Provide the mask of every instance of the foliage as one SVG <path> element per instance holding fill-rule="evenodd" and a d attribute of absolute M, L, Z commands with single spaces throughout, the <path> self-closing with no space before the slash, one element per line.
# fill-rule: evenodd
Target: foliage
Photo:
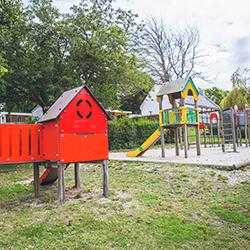
<path fill-rule="evenodd" d="M 224 90 L 220 88 L 216 87 L 210 87 L 212 88 L 208 88 L 204 90 L 207 97 L 208 97 L 214 102 L 218 105 L 220 105 L 221 102 L 223 98 L 227 95 L 227 91 Z"/>
<path fill-rule="evenodd" d="M 139 59 L 137 44 L 141 34 L 142 26 L 137 24 L 136 17 L 132 12 L 113 8 L 113 0 L 83 0 L 79 5 L 71 7 L 71 14 L 62 15 L 52 4 L 52 0 L 30 0 L 28 5 L 25 9 L 20 0 L 6 0 L 6 4 L 1 9 L 0 48 L 7 63 L 12 70 L 12 74 L 8 74 L 3 77 L 3 86 L 5 91 L 1 92 L 1 98 L 6 104 L 8 109 L 28 111 L 37 104 L 45 108 L 49 107 L 65 89 L 83 84 L 87 84 L 102 103 L 107 107 L 116 108 L 121 106 L 121 96 L 131 95 L 141 89 L 148 90 L 151 86 L 151 78 L 144 72 L 145 62 Z"/>
<path fill-rule="evenodd" d="M 1 55 L 0 53 L 0 77 L 4 75 L 4 74 L 8 72 L 8 70 L 5 66 L 4 64 L 4 60 L 2 56 Z"/>
<path fill-rule="evenodd" d="M 250 69 L 246 68 L 242 68 L 240 67 L 232 74 L 231 79 L 233 87 L 233 88 L 223 99 L 220 104 L 220 106 L 224 109 L 226 109 L 234 106 L 235 105 L 242 109 L 246 106 L 244 105 L 250 105 Z"/>
<path fill-rule="evenodd" d="M 0 244 L 0 249 L 126 249 L 239 249 L 248 249 L 250 241 L 249 234 L 249 223 L 250 183 L 246 182 L 232 185 L 218 179 L 219 175 L 229 175 L 221 170 L 198 167 L 170 165 L 166 163 L 153 163 L 109 161 L 110 179 L 110 199 L 102 199 L 101 194 L 101 183 L 102 169 L 100 164 L 88 163 L 81 165 L 81 175 L 82 191 L 70 188 L 74 185 L 74 166 L 69 166 L 65 172 L 65 179 L 67 203 L 63 206 L 56 205 L 57 188 L 56 184 L 49 187 L 41 187 L 41 196 L 36 201 L 33 197 L 33 186 L 16 184 L 18 181 L 29 179 L 33 174 L 32 166 L 12 166 L 8 165 L 0 167 L 0 227 L 1 231 Z"/>
<path fill-rule="evenodd" d="M 239 67 L 238 67 L 236 71 L 232 74 L 231 79 L 231 80 L 233 84 L 233 88 L 239 88 L 244 89 L 245 93 L 246 92 L 248 103 L 250 103 L 250 69 L 246 67 L 245 68 Z"/>
<path fill-rule="evenodd" d="M 222 109 L 226 109 L 235 106 L 233 105 L 237 105 L 240 108 L 244 108 L 246 104 L 249 104 L 247 98 L 247 92 L 242 88 L 233 88 L 223 99 L 220 104 L 220 105 Z"/>
<path fill-rule="evenodd" d="M 129 149 L 140 146 L 144 142 L 159 126 L 158 120 L 141 119 L 135 120 L 126 117 L 113 121 L 109 121 L 109 146 L 110 150 L 119 149 Z M 167 143 L 173 142 L 173 135 L 168 132 L 165 138 Z"/>

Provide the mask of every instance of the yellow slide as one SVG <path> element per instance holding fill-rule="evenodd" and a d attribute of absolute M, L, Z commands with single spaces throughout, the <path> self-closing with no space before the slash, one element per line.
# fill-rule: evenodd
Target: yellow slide
<path fill-rule="evenodd" d="M 160 127 L 156 130 L 155 130 L 153 134 L 139 147 L 135 150 L 127 153 L 126 156 L 131 157 L 137 157 L 142 155 L 153 145 L 159 140 L 160 136 Z"/>

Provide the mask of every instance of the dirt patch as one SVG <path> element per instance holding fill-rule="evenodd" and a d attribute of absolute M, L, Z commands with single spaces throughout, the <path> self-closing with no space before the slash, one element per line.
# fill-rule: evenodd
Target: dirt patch
<path fill-rule="evenodd" d="M 4 180 L 0 179 L 0 186 L 4 186 L 8 185 L 8 181 L 6 180 Z"/>
<path fill-rule="evenodd" d="M 88 198 L 91 196 L 91 193 L 82 191 L 81 189 L 77 189 L 73 187 L 71 188 L 66 189 L 66 191 L 65 191 L 67 199 L 73 199 Z"/>

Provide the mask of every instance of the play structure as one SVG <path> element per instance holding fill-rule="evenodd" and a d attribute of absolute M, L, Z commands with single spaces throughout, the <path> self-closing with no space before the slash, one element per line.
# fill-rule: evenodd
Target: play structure
<path fill-rule="evenodd" d="M 237 151 L 237 147 L 242 146 L 244 142 L 246 147 L 250 146 L 250 109 L 248 108 L 243 109 L 245 110 L 234 110 L 233 108 L 229 108 L 231 109 L 224 110 L 221 115 L 222 129 L 222 148 L 223 152 L 233 149 L 234 153 L 235 152 Z M 244 137 L 244 141 L 243 143 L 243 139 Z"/>
<path fill-rule="evenodd" d="M 250 146 L 250 109 L 246 107 L 245 109 L 240 111 L 238 110 L 230 109 L 222 111 L 218 105 L 209 100 L 212 105 L 207 105 L 206 101 L 208 98 L 204 95 L 200 95 L 191 78 L 187 78 L 183 79 L 178 79 L 162 85 L 157 95 L 157 100 L 159 103 L 159 126 L 149 138 L 139 147 L 133 151 L 127 153 L 127 156 L 132 157 L 137 157 L 141 156 L 153 145 L 161 138 L 161 156 L 165 158 L 165 143 L 164 134 L 172 130 L 174 131 L 176 155 L 180 155 L 180 149 L 184 149 L 184 155 L 186 159 L 188 156 L 188 149 L 194 144 L 197 150 L 197 155 L 200 155 L 201 151 L 200 148 L 202 142 L 205 147 L 222 147 L 223 152 L 232 151 L 236 152 L 237 146 L 242 146 L 244 142 L 246 146 Z M 167 95 L 173 109 L 162 109 L 162 103 L 164 95 Z M 186 102 L 190 104 L 189 97 L 193 97 L 194 108 L 185 105 Z M 199 100 L 200 96 L 204 98 Z"/>
<path fill-rule="evenodd" d="M 181 130 L 183 131 L 184 151 L 185 158 L 189 157 L 188 156 L 188 128 L 194 128 L 195 132 L 197 155 L 201 155 L 200 144 L 199 112 L 197 103 L 199 98 L 199 93 L 192 79 L 190 78 L 178 79 L 167 83 L 162 86 L 157 94 L 157 100 L 159 104 L 159 127 L 140 147 L 133 151 L 128 153 L 127 156 L 132 157 L 137 157 L 142 155 L 153 145 L 161 138 L 161 155 L 164 159 L 165 155 L 165 141 L 164 134 L 173 129 L 175 136 L 175 143 L 176 155 L 180 155 L 180 144 L 179 146 Z M 167 95 L 171 104 L 173 108 L 167 110 L 163 110 L 162 106 L 163 96 Z M 194 108 L 189 107 L 185 106 L 185 100 L 188 96 L 192 96 L 194 103 Z"/>
<path fill-rule="evenodd" d="M 61 204 L 65 201 L 64 171 L 70 163 L 75 163 L 75 187 L 80 188 L 79 163 L 93 161 L 101 161 L 103 166 L 103 193 L 106 198 L 108 195 L 108 139 L 107 122 L 109 116 L 104 109 L 85 85 L 77 88 L 64 92 L 43 116 L 42 116 L 37 124 L 0 124 L 0 164 L 10 164 L 33 163 L 34 173 L 34 185 L 35 197 L 39 196 L 39 186 L 51 184 L 58 179 L 58 199 Z M 46 171 L 39 177 L 39 165 L 45 165 Z"/>

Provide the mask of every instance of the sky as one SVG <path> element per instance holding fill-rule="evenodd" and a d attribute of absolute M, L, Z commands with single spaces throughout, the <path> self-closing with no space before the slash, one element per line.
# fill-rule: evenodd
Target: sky
<path fill-rule="evenodd" d="M 123 9 L 130 10 L 138 14 L 141 20 L 145 20 L 152 17 L 162 19 L 166 27 L 174 29 L 180 29 L 188 25 L 194 25 L 199 28 L 201 37 L 200 48 L 203 54 L 207 55 L 204 59 L 204 63 L 205 67 L 203 69 L 210 81 L 209 83 L 195 78 L 195 82 L 198 86 L 203 88 L 215 86 L 229 90 L 232 86 L 230 79 L 231 75 L 239 66 L 244 67 L 250 67 L 250 1 L 248 0 L 187 0 L 116 0 L 115 5 Z M 73 4 L 78 4 L 81 0 L 54 0 L 54 4 L 61 12 L 66 13 Z"/>

